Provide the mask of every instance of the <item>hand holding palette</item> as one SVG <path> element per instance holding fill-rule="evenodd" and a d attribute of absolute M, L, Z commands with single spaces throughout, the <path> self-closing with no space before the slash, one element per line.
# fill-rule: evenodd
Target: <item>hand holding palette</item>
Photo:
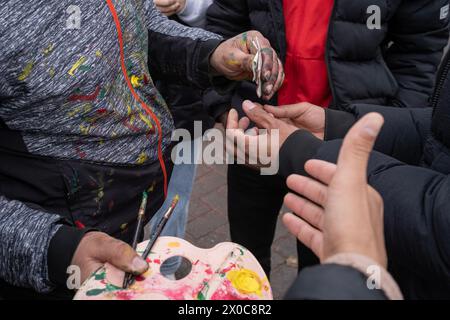
<path fill-rule="evenodd" d="M 270 285 L 264 272 L 254 256 L 246 249 L 234 243 L 221 243 L 210 249 L 199 249 L 183 239 L 160 236 L 147 259 L 149 270 L 141 276 L 137 277 L 135 282 L 126 289 L 122 289 L 124 273 L 111 265 L 107 264 L 91 276 L 83 285 L 75 296 L 75 300 L 217 300 L 272 300 L 272 293 Z M 137 252 L 142 253 L 146 247 L 147 241 L 138 245 Z M 178 269 L 172 274 L 167 274 L 165 269 Z"/>

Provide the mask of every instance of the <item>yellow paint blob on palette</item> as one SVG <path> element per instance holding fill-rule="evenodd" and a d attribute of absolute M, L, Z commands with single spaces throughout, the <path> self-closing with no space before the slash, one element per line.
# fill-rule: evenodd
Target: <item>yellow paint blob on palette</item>
<path fill-rule="evenodd" d="M 75 296 L 75 300 L 269 300 L 273 299 L 271 287 L 266 275 L 254 256 L 246 249 L 239 245 L 230 242 L 221 243 L 210 249 L 200 249 L 182 239 L 171 237 L 161 237 L 157 241 L 148 258 L 149 270 L 141 276 L 137 277 L 135 282 L 125 290 L 121 288 L 124 273 L 111 265 L 107 264 L 91 276 L 82 286 Z M 141 254 L 147 245 L 147 241 L 138 245 L 137 252 Z"/>

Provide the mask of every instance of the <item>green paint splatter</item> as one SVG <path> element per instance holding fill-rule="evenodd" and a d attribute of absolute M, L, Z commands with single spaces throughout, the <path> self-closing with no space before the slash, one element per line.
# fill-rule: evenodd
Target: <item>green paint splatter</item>
<path fill-rule="evenodd" d="M 108 283 L 107 285 L 106 283 L 106 288 L 105 290 L 109 292 L 113 291 L 122 290 L 123 288 Z"/>
<path fill-rule="evenodd" d="M 238 248 L 240 251 L 242 257 L 244 254 L 244 253 L 243 249 L 239 248 Z"/>
<path fill-rule="evenodd" d="M 95 274 L 95 280 L 104 280 L 106 277 L 106 273 L 104 269 L 101 273 Z"/>
<path fill-rule="evenodd" d="M 91 69 L 91 67 L 86 65 L 81 65 L 83 66 L 80 66 L 79 70 L 82 71 L 90 71 Z"/>
<path fill-rule="evenodd" d="M 197 300 L 206 300 L 206 298 L 203 294 L 202 292 L 199 292 L 197 296 Z"/>
<path fill-rule="evenodd" d="M 242 40 L 243 44 L 244 44 L 246 45 L 248 40 L 248 36 L 247 32 L 246 32 L 242 34 Z"/>
<path fill-rule="evenodd" d="M 104 289 L 93 289 L 86 292 L 87 297 L 88 296 L 96 296 L 104 292 L 105 291 L 107 290 Z"/>

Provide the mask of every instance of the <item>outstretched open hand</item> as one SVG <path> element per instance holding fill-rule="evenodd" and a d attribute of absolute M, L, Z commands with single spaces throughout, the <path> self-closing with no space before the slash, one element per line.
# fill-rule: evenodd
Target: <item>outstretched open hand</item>
<path fill-rule="evenodd" d="M 339 156 L 337 165 L 318 160 L 312 160 L 306 163 L 305 168 L 307 172 L 312 178 L 296 175 L 289 176 L 287 183 L 289 188 L 297 194 L 289 193 L 285 198 L 285 204 L 295 213 L 288 213 L 283 218 L 284 222 L 292 234 L 307 246 L 323 261 L 332 256 L 339 253 L 357 253 L 370 258 L 382 266 L 386 268 L 387 262 L 383 228 L 383 202 L 381 196 L 367 183 L 367 169 L 369 157 L 378 134 L 383 124 L 383 118 L 378 114 L 371 113 L 364 117 L 354 125 L 345 138 Z"/>

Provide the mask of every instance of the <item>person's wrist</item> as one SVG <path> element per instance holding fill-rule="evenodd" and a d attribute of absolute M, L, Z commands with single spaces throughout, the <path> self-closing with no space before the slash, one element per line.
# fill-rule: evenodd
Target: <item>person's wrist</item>
<path fill-rule="evenodd" d="M 219 55 L 218 50 L 220 46 L 220 43 L 219 45 L 212 53 L 209 60 L 210 70 L 210 75 L 213 77 L 220 76 L 221 74 L 218 70 L 220 69 L 219 62 L 220 58 L 217 56 Z"/>
<path fill-rule="evenodd" d="M 396 282 L 388 272 L 386 269 L 386 266 L 381 265 L 376 261 L 366 255 L 353 252 L 349 252 L 345 253 L 341 252 L 333 255 L 327 258 L 323 262 L 323 264 L 335 264 L 353 267 L 360 272 L 368 277 L 372 276 L 373 269 L 374 267 L 379 268 L 380 272 L 380 277 L 377 281 L 376 285 L 380 287 L 385 293 L 388 298 L 392 300 L 399 300 L 403 299 L 402 294 Z"/>
<path fill-rule="evenodd" d="M 70 265 L 72 265 L 72 260 L 79 244 L 84 236 L 89 232 L 94 231 L 94 229 L 78 229 L 74 227 L 66 225 L 61 225 L 50 241 L 47 257 L 47 262 L 49 278 L 52 283 L 58 286 L 65 286 L 68 277 L 67 270 Z"/>
<path fill-rule="evenodd" d="M 327 252 L 323 260 L 327 260 L 329 257 L 342 254 L 352 253 L 360 255 L 369 258 L 377 264 L 383 267 L 383 268 L 387 268 L 387 258 L 376 248 L 371 246 L 365 245 L 363 246 L 351 244 L 353 245 L 339 245 L 334 247 L 334 250 Z"/>

